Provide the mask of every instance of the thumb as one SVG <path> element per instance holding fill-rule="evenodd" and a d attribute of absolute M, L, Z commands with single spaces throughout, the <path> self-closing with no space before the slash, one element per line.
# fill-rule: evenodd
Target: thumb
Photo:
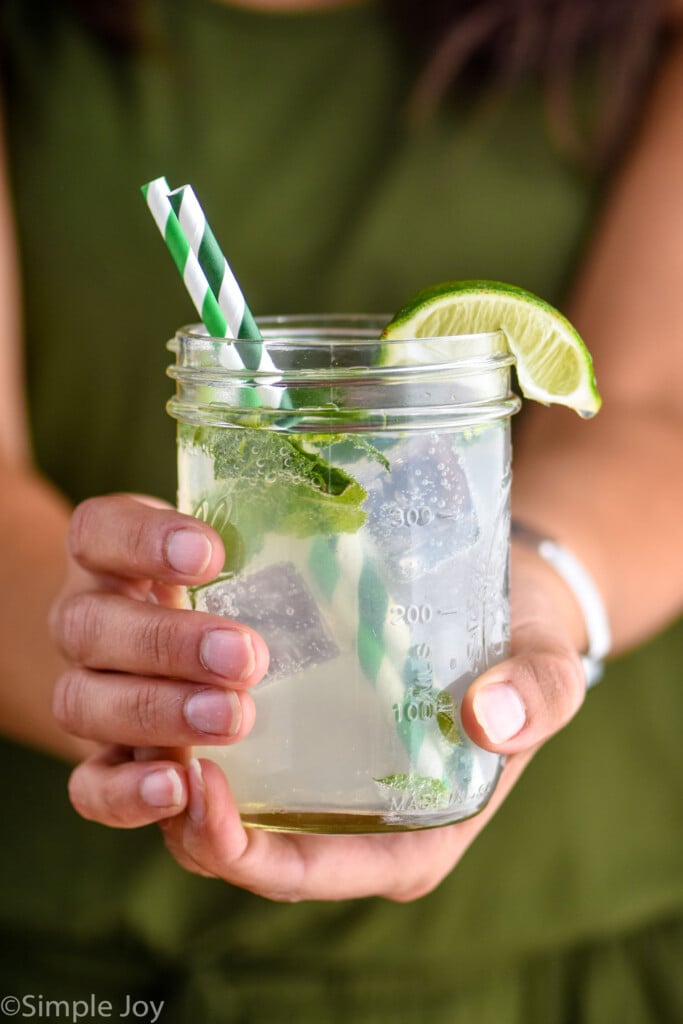
<path fill-rule="evenodd" d="M 546 643 L 536 649 L 532 645 L 483 674 L 469 687 L 462 702 L 461 713 L 463 726 L 470 737 L 480 746 L 501 753 L 514 753 L 538 746 L 568 723 L 582 704 L 586 687 L 585 673 L 580 659 L 574 650 L 559 646 L 551 650 Z"/>

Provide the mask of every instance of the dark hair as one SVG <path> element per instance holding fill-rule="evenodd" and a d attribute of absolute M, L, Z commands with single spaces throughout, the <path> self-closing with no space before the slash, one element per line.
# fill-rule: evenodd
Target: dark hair
<path fill-rule="evenodd" d="M 410 104 L 410 115 L 420 118 L 443 102 L 457 80 L 465 77 L 488 95 L 508 88 L 523 77 L 534 76 L 542 81 L 551 130 L 564 150 L 585 162 L 590 157 L 600 163 L 613 154 L 637 111 L 661 40 L 667 9 L 666 0 L 384 0 L 420 63 Z M 578 89 L 580 76 L 589 77 L 596 99 L 594 116 L 587 122 L 581 115 Z"/>
<path fill-rule="evenodd" d="M 617 148 L 638 109 L 665 21 L 666 0 L 383 0 L 387 15 L 397 28 L 416 80 L 407 109 L 412 118 L 424 117 L 444 102 L 456 83 L 466 78 L 477 94 L 490 96 L 531 75 L 542 80 L 551 131 L 564 151 L 585 162 L 603 163 Z M 144 0 L 67 0 L 82 22 L 94 30 L 108 47 L 121 50 L 140 45 L 144 39 Z M 590 74 L 597 99 L 595 115 L 588 121 L 580 116 L 577 94 L 579 75 Z"/>
<path fill-rule="evenodd" d="M 95 33 L 106 47 L 113 51 L 128 51 L 143 44 L 145 37 L 143 3 L 139 0 L 67 0 L 67 6 L 72 9 L 80 22 Z"/>

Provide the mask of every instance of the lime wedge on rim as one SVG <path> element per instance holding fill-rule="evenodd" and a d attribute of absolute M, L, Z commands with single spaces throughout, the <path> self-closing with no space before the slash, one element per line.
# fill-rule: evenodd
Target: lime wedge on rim
<path fill-rule="evenodd" d="M 478 280 L 440 283 L 422 290 L 403 306 L 382 332 L 381 339 L 393 341 L 380 355 L 381 362 L 396 365 L 417 365 L 444 359 L 443 343 L 430 345 L 429 340 L 441 338 L 501 331 L 515 360 L 518 380 L 523 396 L 547 404 L 563 404 L 587 417 L 594 416 L 602 402 L 596 384 L 591 356 L 580 336 L 563 314 L 544 300 L 519 287 L 499 282 Z M 452 358 L 471 356 L 467 340 L 463 338 L 462 348 L 455 351 Z"/>

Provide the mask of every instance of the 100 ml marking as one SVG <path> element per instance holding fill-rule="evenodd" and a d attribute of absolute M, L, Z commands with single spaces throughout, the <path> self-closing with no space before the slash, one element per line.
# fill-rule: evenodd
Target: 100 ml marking
<path fill-rule="evenodd" d="M 421 643 L 410 649 L 410 656 L 414 671 L 414 683 L 407 690 L 403 700 L 391 705 L 397 725 L 404 721 L 411 723 L 419 721 L 428 722 L 435 718 L 440 711 L 445 711 L 452 707 L 452 699 L 446 691 L 436 691 L 433 685 L 432 652 L 429 644 Z M 415 608 L 428 606 L 410 606 Z"/>

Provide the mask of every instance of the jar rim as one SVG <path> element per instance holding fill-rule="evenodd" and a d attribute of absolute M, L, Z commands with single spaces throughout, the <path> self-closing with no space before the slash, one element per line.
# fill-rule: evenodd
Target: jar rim
<path fill-rule="evenodd" d="M 310 345 L 315 335 L 324 332 L 325 338 L 337 344 L 357 345 L 363 341 L 390 346 L 410 344 L 441 343 L 454 339 L 491 340 L 492 348 L 501 352 L 507 347 L 503 330 L 469 332 L 448 336 L 428 336 L 416 338 L 380 338 L 380 333 L 392 318 L 389 314 L 358 313 L 354 314 L 327 313 L 323 314 L 287 314 L 259 316 L 256 320 L 264 340 L 277 344 L 283 343 L 305 346 Z M 203 323 L 196 322 L 181 326 L 175 333 L 176 338 L 182 337 L 191 341 L 233 344 L 236 340 L 242 345 L 260 345 L 262 340 L 236 338 L 229 336 L 222 338 L 210 335 Z"/>
<path fill-rule="evenodd" d="M 429 339 L 382 339 L 378 336 L 389 318 L 364 314 L 308 314 L 259 318 L 257 322 L 264 338 L 248 340 L 212 337 L 201 323 L 181 327 L 166 346 L 177 358 L 166 372 L 176 382 L 177 394 L 167 407 L 172 416 L 191 422 L 238 425 L 257 422 L 296 431 L 352 430 L 395 427 L 422 430 L 437 422 L 445 425 L 470 424 L 507 417 L 519 409 L 519 398 L 510 392 L 509 370 L 515 361 L 502 331 Z"/>

